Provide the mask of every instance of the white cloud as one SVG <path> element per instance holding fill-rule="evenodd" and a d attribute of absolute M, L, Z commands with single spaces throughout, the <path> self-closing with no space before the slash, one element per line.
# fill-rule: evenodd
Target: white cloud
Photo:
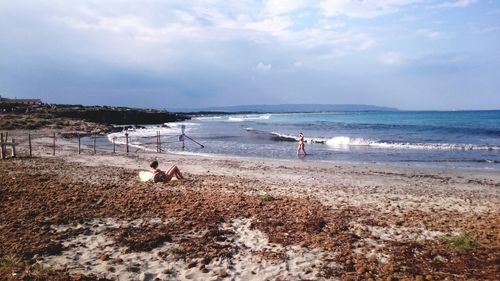
<path fill-rule="evenodd" d="M 273 17 L 275 18 L 270 18 L 260 21 L 249 22 L 240 28 L 253 30 L 271 34 L 272 35 L 278 35 L 282 32 L 288 29 L 292 26 L 292 22 L 288 18 L 282 17 Z"/>
<path fill-rule="evenodd" d="M 380 61 L 384 64 L 395 65 L 403 63 L 403 57 L 401 53 L 395 52 L 389 52 L 382 54 L 380 57 Z"/>
<path fill-rule="evenodd" d="M 472 24 L 469 26 L 469 30 L 474 33 L 479 34 L 484 34 L 493 32 L 497 32 L 500 28 L 499 26 L 477 26 L 476 24 Z"/>
<path fill-rule="evenodd" d="M 420 18 L 414 15 L 406 14 L 402 16 L 400 20 L 404 22 L 410 22 L 415 21 L 419 19 Z"/>
<path fill-rule="evenodd" d="M 254 67 L 254 70 L 259 71 L 265 72 L 270 70 L 272 69 L 272 65 L 271 64 L 267 64 L 260 62 Z"/>
<path fill-rule="evenodd" d="M 440 52 L 417 54 L 410 55 L 408 54 L 402 54 L 398 52 L 388 52 L 381 55 L 379 59 L 382 64 L 393 65 L 398 65 L 409 71 L 415 71 L 425 73 L 441 72 L 446 73 L 469 70 L 471 66 L 471 58 L 468 54 Z"/>
<path fill-rule="evenodd" d="M 362 1 L 342 0 L 324 0 L 320 2 L 320 7 L 324 15 L 330 17 L 342 15 L 353 18 L 374 18 L 383 15 L 398 12 L 400 8 L 418 3 L 425 0 L 366 0 Z"/>
<path fill-rule="evenodd" d="M 326 31 L 322 29 L 312 28 L 296 32 L 288 33 L 288 38 L 286 40 L 304 48 L 312 49 L 315 48 L 327 47 L 339 54 L 340 53 L 346 54 L 365 50 L 373 46 L 377 41 L 369 34 L 358 31 L 350 30 L 342 32 Z"/>
<path fill-rule="evenodd" d="M 477 2 L 477 0 L 456 0 L 458 1 L 446 2 L 437 5 L 431 6 L 434 8 L 462 8 L 467 7 Z"/>
<path fill-rule="evenodd" d="M 346 23 L 339 21 L 332 21 L 327 19 L 323 19 L 319 21 L 319 23 L 323 28 L 328 30 L 333 29 L 338 29 L 342 28 L 346 26 Z"/>
<path fill-rule="evenodd" d="M 265 5 L 265 11 L 270 14 L 273 15 L 280 15 L 290 13 L 305 6 L 306 5 L 308 1 L 304 0 L 267 0 Z"/>
<path fill-rule="evenodd" d="M 307 1 L 270 1 L 263 5 L 250 1 L 244 1 L 240 4 L 232 3 L 227 7 L 218 1 L 207 1 L 197 2 L 191 6 L 181 8 L 169 2 L 154 10 L 142 7 L 133 12 L 121 7 L 111 11 L 111 6 L 99 3 L 98 7 L 82 4 L 76 9 L 69 13 L 63 13 L 64 4 L 60 12 L 56 12 L 50 17 L 55 21 L 71 28 L 84 31 L 88 30 L 96 33 L 110 33 L 144 43 L 155 44 L 172 44 L 188 40 L 202 42 L 215 42 L 239 40 L 249 41 L 260 44 L 281 43 L 292 48 L 316 48 L 321 47 L 330 49 L 335 52 L 344 54 L 367 49 L 373 45 L 376 40 L 366 32 L 351 30 L 335 31 L 346 24 L 342 22 L 323 19 L 299 29 L 294 29 L 294 22 L 300 20 L 286 15 L 282 15 L 304 7 Z M 164 10 L 166 14 L 161 14 L 155 10 Z"/>
<path fill-rule="evenodd" d="M 416 31 L 417 35 L 429 38 L 430 39 L 437 39 L 443 37 L 444 35 L 443 33 L 438 31 L 427 29 L 420 29 Z"/>

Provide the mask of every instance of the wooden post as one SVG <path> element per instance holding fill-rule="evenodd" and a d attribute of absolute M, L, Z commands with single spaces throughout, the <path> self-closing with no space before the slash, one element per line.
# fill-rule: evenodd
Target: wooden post
<path fill-rule="evenodd" d="M 81 137 L 79 133 L 78 134 L 78 154 L 81 154 Z"/>
<path fill-rule="evenodd" d="M 31 159 L 32 156 L 32 144 L 31 139 L 31 135 L 29 132 L 28 136 L 29 148 L 29 155 Z"/>
<path fill-rule="evenodd" d="M 4 159 L 5 159 L 6 155 L 5 157 L 6 150 L 5 152 L 4 135 L 2 132 L 0 135 L 0 150 L 1 158 Z"/>
<path fill-rule="evenodd" d="M 96 135 L 94 132 L 93 139 L 93 153 L 96 154 Z"/>
<path fill-rule="evenodd" d="M 158 131 L 158 135 L 159 149 L 160 154 L 162 152 L 161 139 L 161 135 L 160 131 Z"/>
<path fill-rule="evenodd" d="M 116 153 L 116 137 L 113 137 L 113 153 Z"/>
<path fill-rule="evenodd" d="M 57 133 L 53 132 L 53 156 L 55 156 L 56 146 L 56 134 Z"/>
<path fill-rule="evenodd" d="M 128 132 L 125 133 L 126 141 L 126 152 L 128 155 L 129 151 L 129 143 Z"/>
<path fill-rule="evenodd" d="M 15 139 L 12 139 L 12 157 L 15 158 L 16 158 L 16 144 Z"/>
<path fill-rule="evenodd" d="M 159 131 L 156 131 L 156 142 L 157 154 L 159 151 Z"/>
<path fill-rule="evenodd" d="M 185 125 L 181 125 L 181 131 L 182 149 L 184 152 L 185 146 Z"/>

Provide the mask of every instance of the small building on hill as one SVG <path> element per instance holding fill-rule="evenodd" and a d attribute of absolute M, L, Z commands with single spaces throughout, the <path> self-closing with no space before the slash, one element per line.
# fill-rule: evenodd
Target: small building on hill
<path fill-rule="evenodd" d="M 16 99 L 0 98 L 0 103 L 5 104 L 10 104 L 27 105 L 41 105 L 42 103 L 41 99 Z"/>

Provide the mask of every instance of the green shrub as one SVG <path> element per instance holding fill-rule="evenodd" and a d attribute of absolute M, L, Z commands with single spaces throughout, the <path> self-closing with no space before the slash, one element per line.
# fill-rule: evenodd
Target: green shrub
<path fill-rule="evenodd" d="M 23 267 L 24 265 L 22 258 L 18 256 L 12 255 L 7 255 L 0 257 L 0 267 L 14 268 L 17 267 Z"/>
<path fill-rule="evenodd" d="M 274 197 L 268 193 L 266 191 L 265 193 L 261 194 L 261 201 L 264 202 L 269 202 L 274 200 Z"/>
<path fill-rule="evenodd" d="M 5 255 L 0 257 L 0 280 L 15 280 L 19 279 L 24 280 L 48 280 L 53 271 L 49 268 L 37 263 L 31 264 L 24 260 L 20 256 L 12 255 Z M 62 279 L 56 279 L 59 280 L 64 280 Z"/>
<path fill-rule="evenodd" d="M 461 251 L 469 251 L 473 249 L 477 246 L 477 242 L 474 239 L 469 233 L 464 231 L 457 235 L 453 236 L 448 239 L 448 243 L 453 247 Z"/>

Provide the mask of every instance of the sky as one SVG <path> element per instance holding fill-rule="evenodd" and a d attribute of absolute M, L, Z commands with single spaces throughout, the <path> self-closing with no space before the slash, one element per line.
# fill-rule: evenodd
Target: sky
<path fill-rule="evenodd" d="M 0 96 L 14 98 L 41 98 L 44 102 L 95 105 L 116 105 L 159 108 L 186 108 L 254 104 L 310 103 L 319 104 L 366 104 L 395 107 L 408 110 L 500 109 L 500 1 L 496 0 L 281 0 L 258 1 L 186 0 L 78 0 L 0 0 Z"/>

